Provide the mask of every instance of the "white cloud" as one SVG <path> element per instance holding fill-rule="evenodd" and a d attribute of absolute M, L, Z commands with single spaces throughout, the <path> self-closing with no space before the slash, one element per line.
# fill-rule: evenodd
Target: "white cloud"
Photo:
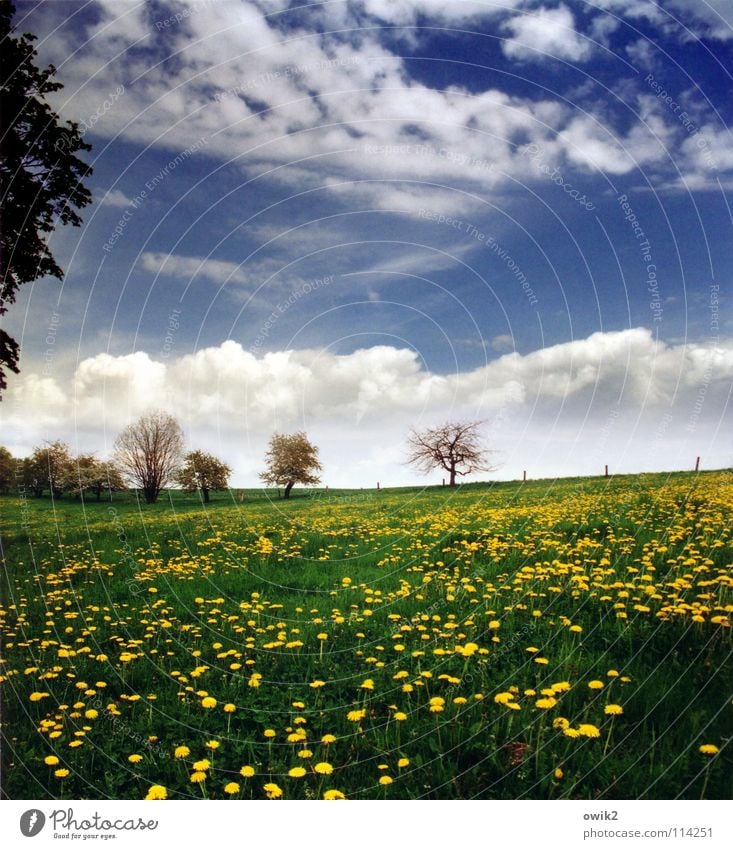
<path fill-rule="evenodd" d="M 394 468 L 368 466 L 361 481 L 354 481 L 352 469 L 378 447 L 399 445 L 408 427 L 453 417 L 484 417 L 494 420 L 494 437 L 506 456 L 527 465 L 529 448 L 543 442 L 546 466 L 554 474 L 563 474 L 563 444 L 576 446 L 567 455 L 575 473 L 591 473 L 581 465 L 597 464 L 599 431 L 607 433 L 609 418 L 638 470 L 648 463 L 650 431 L 662 416 L 673 416 L 665 437 L 670 446 L 693 441 L 701 453 L 719 425 L 730 419 L 728 393 L 733 374 L 733 341 L 714 346 L 657 343 L 646 328 L 602 333 L 526 354 L 510 353 L 471 371 L 443 375 L 424 370 L 418 352 L 383 345 L 340 356 L 321 350 L 282 351 L 256 356 L 232 341 L 161 363 L 143 352 L 117 357 L 103 354 L 81 361 L 69 382 L 25 372 L 14 382 L 4 406 L 4 432 L 14 435 L 7 446 L 21 453 L 42 439 L 60 436 L 75 444 L 83 426 L 85 447 L 109 448 L 114 433 L 153 405 L 163 407 L 181 419 L 192 444 L 207 446 L 237 460 L 237 480 L 252 482 L 258 454 L 272 430 L 308 429 L 326 446 L 325 456 L 342 477 L 329 482 L 363 484 L 379 473 L 383 481 L 395 480 Z M 621 450 L 607 435 L 604 450 Z M 253 455 L 246 459 L 245 445 L 253 445 Z M 403 469 L 398 478 L 406 481 L 412 476 Z M 659 463 L 668 460 L 659 448 Z"/>
<path fill-rule="evenodd" d="M 519 14 L 509 19 L 505 24 L 506 29 L 511 33 L 511 37 L 503 41 L 502 49 L 506 56 L 510 58 L 533 61 L 544 61 L 548 58 L 565 59 L 581 63 L 590 57 L 593 43 L 576 32 L 574 16 L 567 6 L 561 4 L 555 8 L 549 8 L 542 6 L 537 9 Z"/>
<path fill-rule="evenodd" d="M 618 174 L 634 169 L 634 161 L 621 147 L 628 139 L 645 163 L 667 169 L 670 164 L 647 128 L 638 122 L 615 138 L 613 123 L 593 104 L 585 115 L 549 95 L 542 99 L 512 96 L 496 88 L 476 93 L 455 85 L 439 91 L 411 78 L 402 59 L 383 44 L 378 29 L 353 27 L 348 32 L 324 34 L 307 25 L 316 19 L 301 15 L 299 27 L 279 32 L 277 15 L 268 18 L 254 2 L 208 4 L 182 0 L 168 11 L 184 16 L 179 23 L 158 29 L 164 14 L 154 20 L 152 7 L 105 5 L 103 22 L 96 26 L 85 44 L 82 34 L 63 29 L 43 46 L 58 64 L 66 88 L 57 96 L 66 116 L 81 121 L 95 114 L 117 85 L 125 91 L 94 125 L 95 134 L 163 148 L 175 155 L 197 143 L 201 149 L 192 156 L 236 161 L 249 174 L 269 173 L 269 178 L 298 189 L 325 187 L 343 202 L 410 214 L 428 203 L 453 210 L 470 203 L 469 194 L 484 198 L 499 191 L 508 178 L 539 180 L 516 147 L 530 142 L 550 147 L 563 130 L 565 139 L 589 145 L 589 156 L 569 155 L 570 164 L 594 165 Z M 513 36 L 503 43 L 508 55 L 539 58 L 545 53 L 580 62 L 590 57 L 592 42 L 578 34 L 572 12 L 563 4 L 512 15 L 506 22 Z M 408 2 L 388 5 L 375 0 L 367 5 L 352 4 L 356 22 L 365 9 L 405 25 L 418 13 L 454 20 L 486 13 L 499 14 L 499 4 L 468 3 L 444 4 Z M 601 35 L 610 29 L 595 17 L 590 30 Z M 327 5 L 326 13 L 349 14 L 341 3 Z M 412 154 L 378 152 L 412 145 Z M 671 115 L 662 120 L 684 136 Z M 593 122 L 608 129 L 608 134 L 591 129 Z M 151 36 L 138 43 L 146 27 Z M 589 122 L 580 133 L 577 120 Z"/>
<path fill-rule="evenodd" d="M 126 208 L 131 204 L 132 199 L 128 197 L 121 191 L 117 189 L 113 189 L 108 191 L 101 197 L 100 202 L 102 206 L 110 206 L 114 208 Z"/>

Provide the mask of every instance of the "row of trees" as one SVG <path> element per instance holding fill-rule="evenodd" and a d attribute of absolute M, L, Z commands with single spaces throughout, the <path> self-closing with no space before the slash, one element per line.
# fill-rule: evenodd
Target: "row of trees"
<path fill-rule="evenodd" d="M 41 496 L 47 491 L 55 498 L 65 493 L 82 498 L 91 494 L 99 500 L 129 486 L 139 490 L 147 503 L 154 503 L 163 488 L 174 484 L 189 492 L 199 491 L 204 502 L 210 501 L 210 492 L 228 488 L 231 468 L 213 455 L 197 450 L 184 453 L 184 437 L 182 429 L 174 417 L 161 411 L 153 411 L 127 427 L 117 436 L 112 460 L 101 460 L 90 453 L 73 458 L 67 445 L 58 441 L 36 448 L 31 457 L 16 459 L 4 448 L 0 448 L 0 491 L 6 493 L 14 490 Z M 457 477 L 480 471 L 494 471 L 488 461 L 489 453 L 483 446 L 480 430 L 481 422 L 453 422 L 420 431 L 412 430 L 408 439 L 410 451 L 408 462 L 424 473 L 438 467 L 448 473 L 450 486 L 455 486 Z M 264 483 L 284 488 L 284 497 L 288 499 L 295 484 L 314 485 L 320 483 L 319 451 L 302 431 L 294 434 L 276 434 L 271 438 L 265 459 L 266 469 L 260 476 Z"/>

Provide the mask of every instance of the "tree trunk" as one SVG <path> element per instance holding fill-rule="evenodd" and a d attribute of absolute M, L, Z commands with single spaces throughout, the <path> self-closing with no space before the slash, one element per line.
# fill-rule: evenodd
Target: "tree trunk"
<path fill-rule="evenodd" d="M 287 499 L 290 497 L 290 493 L 294 485 L 294 482 L 288 482 L 286 486 L 285 487 L 284 494 L 284 498 Z"/>
<path fill-rule="evenodd" d="M 207 488 L 202 488 L 201 493 L 202 491 L 203 499 L 204 503 L 209 503 L 210 499 L 209 494 L 209 489 Z"/>
<path fill-rule="evenodd" d="M 450 477 L 449 484 L 452 488 L 456 486 L 456 469 L 454 464 L 451 464 L 450 471 Z"/>
<path fill-rule="evenodd" d="M 145 488 L 143 491 L 145 502 L 149 504 L 155 503 L 157 499 L 158 493 L 154 488 Z"/>

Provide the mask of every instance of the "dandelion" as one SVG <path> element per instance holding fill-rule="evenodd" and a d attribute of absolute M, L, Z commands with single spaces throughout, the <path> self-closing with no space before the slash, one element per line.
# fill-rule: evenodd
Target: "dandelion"
<path fill-rule="evenodd" d="M 559 781 L 560 780 L 564 777 L 564 773 L 562 769 L 560 767 L 556 767 L 553 774 L 555 779 L 555 780 Z"/>
<path fill-rule="evenodd" d="M 69 769 L 63 768 L 59 768 L 61 769 L 56 769 L 54 773 L 55 777 L 59 778 L 63 778 L 67 777 L 70 773 Z"/>
<path fill-rule="evenodd" d="M 263 787 L 268 799 L 278 799 L 282 797 L 283 793 L 282 789 L 278 785 L 274 783 L 266 783 Z"/>
<path fill-rule="evenodd" d="M 317 689 L 321 688 L 325 686 L 325 682 L 321 680 L 318 679 L 313 681 L 309 684 L 309 687 L 313 689 Z"/>
<path fill-rule="evenodd" d="M 604 714 L 612 716 L 622 715 L 624 711 L 622 706 L 617 704 L 607 704 L 604 709 Z"/>
<path fill-rule="evenodd" d="M 298 757 L 302 759 L 308 759 L 312 756 L 313 752 L 309 749 L 303 749 L 298 752 Z"/>
<path fill-rule="evenodd" d="M 224 788 L 224 792 L 229 795 L 233 795 L 237 794 L 240 790 L 240 785 L 236 782 L 228 782 Z"/>
<path fill-rule="evenodd" d="M 207 777 L 205 772 L 200 771 L 196 771 L 191 774 L 190 778 L 190 782 L 195 784 L 205 782 Z"/>
<path fill-rule="evenodd" d="M 55 766 L 60 762 L 58 757 L 54 755 L 49 755 L 44 758 L 44 763 L 49 766 Z"/>
<path fill-rule="evenodd" d="M 300 778 L 306 775 L 306 769 L 302 767 L 294 767 L 289 770 L 288 776 L 292 778 Z"/>
<path fill-rule="evenodd" d="M 193 769 L 197 771 L 205 771 L 209 769 L 211 765 L 210 761 L 207 759 L 203 759 L 198 761 L 193 764 Z"/>
<path fill-rule="evenodd" d="M 600 731 L 595 725 L 589 724 L 580 724 L 577 730 L 579 735 L 584 736 L 588 738 L 596 738 L 600 737 Z"/>
<path fill-rule="evenodd" d="M 145 797 L 145 800 L 163 800 L 167 799 L 167 788 L 161 785 L 153 784 L 149 789 Z"/>
<path fill-rule="evenodd" d="M 128 756 L 128 761 L 133 764 L 137 764 L 143 760 L 143 756 L 139 754 L 132 754 Z"/>
<path fill-rule="evenodd" d="M 253 777 L 256 773 L 255 774 L 255 770 L 252 766 L 246 765 L 242 766 L 239 772 L 242 777 L 249 778 Z"/>
<path fill-rule="evenodd" d="M 404 758 L 400 758 L 397 762 L 397 766 L 400 768 L 404 768 L 408 766 L 409 766 L 410 762 L 409 758 L 403 757 Z"/>
<path fill-rule="evenodd" d="M 313 768 L 316 773 L 323 775 L 330 775 L 333 771 L 332 765 L 326 762 L 318 762 Z"/>
<path fill-rule="evenodd" d="M 207 741 L 205 745 L 210 750 L 214 751 L 219 748 L 221 744 L 220 741 L 213 740 L 211 741 Z"/>
<path fill-rule="evenodd" d="M 379 784 L 384 786 L 389 785 L 394 782 L 393 781 L 393 780 L 390 776 L 386 775 L 382 775 L 379 780 Z"/>
<path fill-rule="evenodd" d="M 563 734 L 568 737 L 572 739 L 578 738 L 581 735 L 577 729 L 571 727 L 567 727 L 563 729 Z"/>
<path fill-rule="evenodd" d="M 226 703 L 223 708 L 224 712 L 230 714 L 235 712 L 236 710 L 236 706 L 232 703 Z"/>
<path fill-rule="evenodd" d="M 181 759 L 189 756 L 191 752 L 189 746 L 182 745 L 175 748 L 174 753 L 174 757 L 177 759 Z"/>
<path fill-rule="evenodd" d="M 374 681 L 371 679 L 365 679 L 360 686 L 361 689 L 370 690 L 370 691 L 374 689 Z"/>
<path fill-rule="evenodd" d="M 216 707 L 217 703 L 216 699 L 212 697 L 208 696 L 201 699 L 201 706 L 206 709 L 211 709 Z"/>
<path fill-rule="evenodd" d="M 347 720 L 351 722 L 360 722 L 366 715 L 366 710 L 362 709 L 363 710 L 352 710 L 347 713 Z"/>
<path fill-rule="evenodd" d="M 332 789 L 325 792 L 323 796 L 324 800 L 340 800 L 345 799 L 344 793 L 336 789 Z"/>
<path fill-rule="evenodd" d="M 405 713 L 400 711 L 395 712 L 395 713 L 393 718 L 398 722 L 403 722 L 407 720 L 409 716 Z"/>
<path fill-rule="evenodd" d="M 337 738 L 332 734 L 324 734 L 321 739 L 321 743 L 324 745 L 329 745 L 336 742 Z"/>
<path fill-rule="evenodd" d="M 588 683 L 589 689 L 594 690 L 598 690 L 603 689 L 605 685 L 602 681 L 598 680 L 593 680 Z"/>
<path fill-rule="evenodd" d="M 514 700 L 515 697 L 513 693 L 504 691 L 506 692 L 501 692 L 494 696 L 494 702 L 497 704 L 506 705 L 510 702 Z"/>
<path fill-rule="evenodd" d="M 546 698 L 541 698 L 536 701 L 535 704 L 537 708 L 544 710 L 550 709 L 557 705 L 557 700 L 552 697 L 544 697 Z"/>
<path fill-rule="evenodd" d="M 699 746 L 698 751 L 702 754 L 708 756 L 713 756 L 719 753 L 719 749 L 716 745 L 712 744 L 703 744 Z"/>
<path fill-rule="evenodd" d="M 558 730 L 563 730 L 567 729 L 570 725 L 569 720 L 564 717 L 556 717 L 553 721 L 553 729 Z"/>
<path fill-rule="evenodd" d="M 271 739 L 275 737 L 276 735 L 276 731 L 272 729 L 265 729 L 263 732 L 263 736 L 266 738 Z"/>

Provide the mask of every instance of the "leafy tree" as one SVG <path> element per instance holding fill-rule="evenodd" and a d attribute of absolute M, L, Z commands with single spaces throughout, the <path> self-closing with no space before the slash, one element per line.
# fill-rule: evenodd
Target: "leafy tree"
<path fill-rule="evenodd" d="M 50 491 L 52 497 L 57 498 L 61 496 L 63 489 L 63 483 L 71 468 L 73 462 L 68 445 L 58 440 L 43 447 L 36 447 L 31 458 L 32 485 L 36 495 L 40 498 L 46 490 Z"/>
<path fill-rule="evenodd" d="M 64 490 L 78 497 L 83 497 L 88 492 L 96 495 L 96 500 L 100 502 L 102 493 L 111 495 L 114 491 L 124 490 L 126 486 L 121 473 L 113 463 L 99 460 L 93 455 L 80 455 L 71 465 L 62 478 L 61 485 Z"/>
<path fill-rule="evenodd" d="M 184 465 L 176 474 L 176 479 L 183 489 L 189 492 L 200 491 L 204 502 L 208 503 L 210 499 L 210 491 L 227 489 L 231 468 L 212 455 L 201 451 L 191 451 L 184 457 Z"/>
<path fill-rule="evenodd" d="M 10 451 L 4 447 L 0 445 L 0 492 L 4 494 L 8 494 L 15 483 L 15 477 L 16 463 Z"/>
<path fill-rule="evenodd" d="M 489 451 L 483 446 L 480 431 L 483 421 L 450 422 L 418 432 L 413 429 L 408 438 L 410 452 L 408 463 L 415 465 L 422 473 L 427 473 L 434 468 L 441 468 L 448 472 L 450 486 L 456 486 L 456 476 L 463 476 L 479 471 L 495 471 L 495 467 L 488 463 Z"/>
<path fill-rule="evenodd" d="M 285 487 L 284 498 L 289 498 L 294 484 L 315 485 L 321 481 L 316 472 L 323 470 L 318 458 L 318 448 L 311 443 L 303 431 L 291 435 L 277 434 L 272 436 L 266 456 L 267 470 L 260 474 L 260 478 L 267 484 Z"/>
<path fill-rule="evenodd" d="M 79 226 L 82 220 L 75 209 L 81 209 L 93 199 L 81 180 L 91 174 L 89 166 L 76 156 L 76 152 L 92 150 L 82 139 L 78 123 L 62 121 L 45 100 L 45 96 L 62 88 L 62 84 L 54 80 L 55 66 L 41 70 L 34 63 L 37 53 L 33 46 L 35 36 L 31 34 L 14 35 L 11 22 L 15 9 L 10 0 L 0 0 L 0 110 L 4 128 L 0 136 L 0 197 L 2 204 L 2 226 L 0 230 L 0 315 L 6 314 L 9 304 L 14 303 L 19 286 L 44 276 L 63 277 L 63 273 L 48 248 L 47 237 L 58 223 Z M 0 329 L 0 396 L 7 385 L 6 370 L 18 373 L 19 344 L 4 330 Z"/>
<path fill-rule="evenodd" d="M 152 411 L 127 427 L 118 437 L 115 444 L 115 462 L 126 479 L 142 490 L 146 503 L 155 503 L 162 488 L 172 481 L 179 466 L 184 444 L 184 439 L 182 429 L 174 417 L 161 411 Z"/>
<path fill-rule="evenodd" d="M 43 489 L 39 492 L 37 486 L 37 478 L 33 462 L 29 456 L 21 459 L 16 459 L 15 480 L 15 488 L 18 493 L 24 496 L 31 492 L 38 496 L 42 495 Z"/>

